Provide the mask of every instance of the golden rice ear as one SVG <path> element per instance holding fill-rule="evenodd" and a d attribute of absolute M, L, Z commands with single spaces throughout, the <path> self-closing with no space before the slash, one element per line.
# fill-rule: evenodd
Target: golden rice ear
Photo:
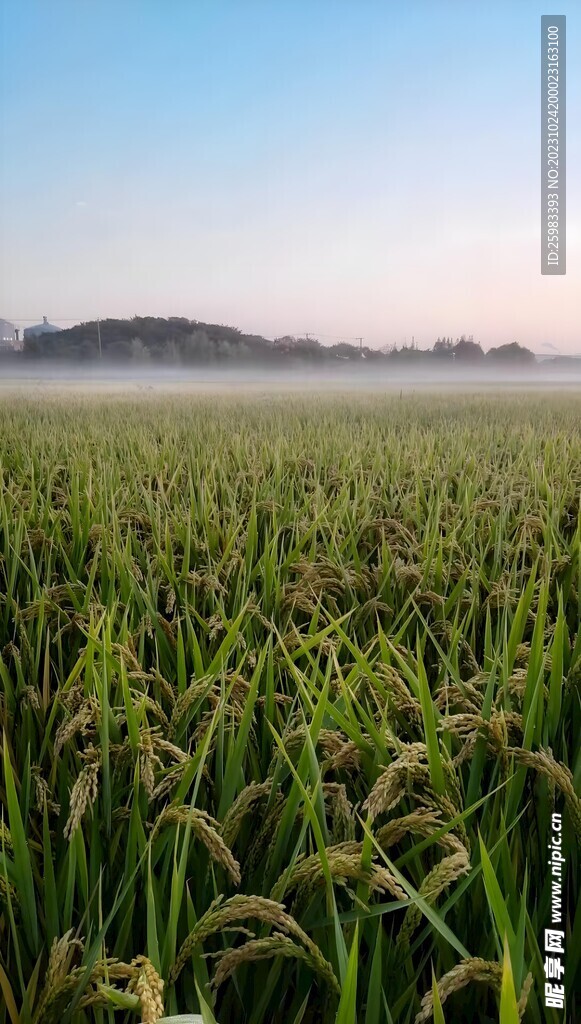
<path fill-rule="evenodd" d="M 126 990 L 138 996 L 142 1018 L 142 1024 L 157 1024 L 164 1012 L 163 996 L 164 982 L 147 956 L 140 955 L 131 961 L 132 976 Z"/>

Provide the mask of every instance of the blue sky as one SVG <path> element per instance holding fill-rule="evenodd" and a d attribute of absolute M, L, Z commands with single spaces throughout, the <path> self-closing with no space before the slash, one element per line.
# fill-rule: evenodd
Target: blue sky
<path fill-rule="evenodd" d="M 568 14 L 568 274 L 561 279 L 540 276 L 540 15 L 551 11 L 535 2 L 485 3 L 357 0 L 139 0 L 0 0 L 2 59 L 0 63 L 0 316 L 55 321 L 138 314 L 177 315 L 232 324 L 270 336 L 306 331 L 332 336 L 363 335 L 370 346 L 412 339 L 426 347 L 440 335 L 472 334 L 486 346 L 516 340 L 539 351 L 548 342 L 565 351 L 581 351 L 581 76 L 579 4 L 561 3 L 558 12 Z"/>

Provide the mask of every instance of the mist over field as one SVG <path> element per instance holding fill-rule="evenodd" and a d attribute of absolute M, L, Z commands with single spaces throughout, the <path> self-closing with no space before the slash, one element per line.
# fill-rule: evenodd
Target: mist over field
<path fill-rule="evenodd" d="M 458 366 L 437 367 L 431 366 L 380 368 L 358 364 L 318 367 L 306 364 L 283 369 L 273 369 L 249 365 L 207 367 L 121 365 L 107 362 L 86 364 L 70 361 L 43 361 L 39 360 L 3 366 L 0 376 L 0 390 L 15 389 L 23 391 L 62 387 L 84 391 L 123 390 L 184 391 L 188 392 L 220 390 L 299 391 L 362 391 L 427 390 L 462 391 L 522 389 L 527 390 L 581 390 L 581 360 L 578 368 L 565 369 L 546 363 L 538 363 L 525 368 L 495 367 L 474 369 Z"/>

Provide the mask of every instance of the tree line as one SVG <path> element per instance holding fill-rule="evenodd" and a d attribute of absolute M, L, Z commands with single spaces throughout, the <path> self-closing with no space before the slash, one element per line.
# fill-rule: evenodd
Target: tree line
<path fill-rule="evenodd" d="M 164 318 L 134 316 L 129 319 L 109 319 L 82 323 L 57 333 L 25 338 L 22 359 L 64 359 L 76 362 L 89 362 L 102 358 L 112 362 L 190 365 L 209 365 L 235 362 L 252 363 L 269 366 L 303 363 L 371 362 L 377 365 L 407 362 L 458 363 L 472 366 L 496 361 L 516 363 L 520 365 L 532 364 L 535 360 L 533 352 L 515 342 L 494 348 L 485 353 L 479 344 L 463 335 L 453 341 L 451 337 L 439 337 L 430 350 L 420 349 L 414 345 L 387 346 L 380 350 L 344 342 L 330 346 L 322 345 L 318 339 L 311 337 L 282 336 L 272 341 L 259 335 L 245 334 L 236 328 L 174 317 Z"/>

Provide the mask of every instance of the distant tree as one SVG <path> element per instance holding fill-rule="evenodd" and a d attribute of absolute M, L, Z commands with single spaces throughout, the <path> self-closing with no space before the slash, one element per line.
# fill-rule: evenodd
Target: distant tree
<path fill-rule="evenodd" d="M 418 348 L 415 344 L 408 347 L 405 343 L 399 351 L 396 347 L 391 355 L 389 359 L 399 362 L 409 362 L 420 363 L 434 357 L 431 352 Z"/>
<path fill-rule="evenodd" d="M 139 337 L 136 337 L 131 340 L 131 354 L 132 360 L 139 362 L 149 361 L 150 355 L 149 349 L 145 346 L 143 342 Z"/>
<path fill-rule="evenodd" d="M 521 364 L 533 364 L 535 361 L 534 353 L 525 347 L 520 346 L 517 342 L 513 342 L 489 350 L 487 354 L 487 359 L 494 361 L 501 361 L 505 363 L 511 362 Z"/>
<path fill-rule="evenodd" d="M 275 349 L 282 351 L 291 351 L 294 347 L 296 343 L 295 337 L 290 335 L 286 335 L 275 338 L 273 344 Z"/>
<path fill-rule="evenodd" d="M 326 351 L 317 339 L 305 337 L 297 337 L 294 342 L 294 346 L 291 350 L 294 354 L 303 358 L 312 359 L 324 358 Z"/>
<path fill-rule="evenodd" d="M 84 361 L 93 360 L 98 357 L 98 343 L 87 337 L 82 340 L 83 341 L 68 354 L 74 358 L 78 358 Z"/>
<path fill-rule="evenodd" d="M 107 354 L 109 358 L 119 362 L 130 361 L 132 358 L 132 349 L 131 340 L 118 340 L 117 344 L 109 345 Z"/>
<path fill-rule="evenodd" d="M 221 360 L 227 360 L 233 357 L 236 353 L 237 347 L 233 346 L 229 340 L 225 339 L 220 339 L 216 345 L 216 350 L 217 358 Z"/>
<path fill-rule="evenodd" d="M 364 358 L 369 361 L 373 361 L 379 363 L 385 361 L 385 356 L 383 352 L 377 349 L 373 349 L 366 346 L 363 346 L 361 353 Z"/>
<path fill-rule="evenodd" d="M 453 352 L 455 359 L 465 362 L 477 362 L 486 357 L 479 344 L 475 343 L 471 340 L 467 340 L 463 335 L 454 347 Z"/>
<path fill-rule="evenodd" d="M 360 359 L 360 352 L 359 347 L 345 342 L 339 342 L 328 349 L 330 354 L 337 358 L 344 359 Z"/>
<path fill-rule="evenodd" d="M 198 328 L 184 336 L 182 344 L 182 350 L 184 361 L 191 363 L 197 362 L 204 363 L 211 361 L 215 356 L 215 346 L 210 340 L 206 331 L 202 328 Z"/>
<path fill-rule="evenodd" d="M 439 358 L 445 358 L 452 359 L 452 349 L 447 338 L 439 338 L 438 339 L 433 348 L 433 354 Z"/>
<path fill-rule="evenodd" d="M 174 339 L 170 339 L 166 341 L 164 348 L 164 360 L 171 364 L 179 364 L 181 361 L 179 347 Z"/>

